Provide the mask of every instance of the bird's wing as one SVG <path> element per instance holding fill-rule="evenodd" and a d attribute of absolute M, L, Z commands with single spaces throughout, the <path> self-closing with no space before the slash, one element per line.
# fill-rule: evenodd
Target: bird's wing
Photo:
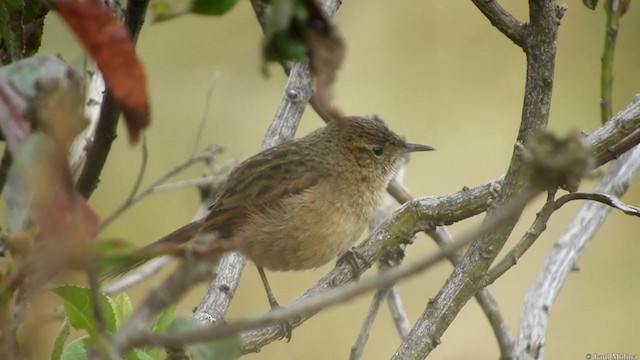
<path fill-rule="evenodd" d="M 291 144 L 285 144 L 266 150 L 258 155 L 248 159 L 232 171 L 210 210 L 211 211 L 203 225 L 202 231 L 218 231 L 223 237 L 231 235 L 236 224 L 244 218 L 250 212 L 265 206 L 277 206 L 282 199 L 301 193 L 310 189 L 319 183 L 327 172 L 319 168 L 322 164 L 314 161 L 313 157 L 305 156 L 294 151 Z"/>
<path fill-rule="evenodd" d="M 205 218 L 188 224 L 139 250 L 142 258 L 134 261 L 117 269 L 108 269 L 102 277 L 111 277 L 115 275 L 120 275 L 140 265 L 159 253 L 170 253 L 192 239 L 200 233 L 216 231 L 221 238 L 227 238 L 231 237 L 236 226 L 242 220 L 252 211 L 258 211 L 262 207 L 276 207 L 282 199 L 301 193 L 313 187 L 328 173 L 318 168 L 323 164 L 315 163 L 306 156 L 292 152 L 291 144 L 284 144 L 264 151 L 258 155 L 248 159 L 231 172 L 225 184 L 210 209 L 210 213 Z"/>

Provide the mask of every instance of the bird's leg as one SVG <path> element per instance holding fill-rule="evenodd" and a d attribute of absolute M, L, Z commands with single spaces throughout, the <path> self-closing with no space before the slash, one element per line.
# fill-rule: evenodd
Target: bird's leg
<path fill-rule="evenodd" d="M 372 265 L 361 253 L 357 251 L 355 247 L 353 247 L 346 251 L 338 260 L 338 264 L 345 263 L 350 266 L 355 276 L 354 276 L 356 280 L 359 279 L 360 273 L 365 269 L 360 265 L 359 260 L 365 263 L 367 268 L 371 267 Z"/>
<path fill-rule="evenodd" d="M 277 301 L 274 296 L 268 281 L 265 273 L 263 267 L 259 266 L 256 266 L 263 284 L 266 293 L 271 309 L 274 309 L 280 307 L 279 303 Z M 286 337 L 288 343 L 291 339 L 292 335 L 292 327 L 290 323 L 286 320 L 279 323 L 283 332 L 283 338 Z"/>

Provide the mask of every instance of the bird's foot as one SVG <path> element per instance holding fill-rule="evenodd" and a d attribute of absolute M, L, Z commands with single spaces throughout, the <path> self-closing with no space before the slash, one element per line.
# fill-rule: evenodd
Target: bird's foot
<path fill-rule="evenodd" d="M 351 267 L 355 279 L 358 280 L 361 272 L 363 272 L 367 268 L 371 267 L 372 265 L 367 259 L 364 255 L 357 251 L 355 247 L 352 247 L 339 258 L 337 264 L 345 263 Z M 365 267 L 361 266 L 359 260 L 365 264 Z"/>
<path fill-rule="evenodd" d="M 286 338 L 287 342 L 291 342 L 290 341 L 292 337 L 292 327 L 291 323 L 287 320 L 279 321 L 279 325 L 281 329 L 281 334 L 283 335 L 279 338 L 282 339 Z M 271 310 L 273 311 L 274 310 L 282 307 L 276 303 L 277 304 L 272 304 Z"/>

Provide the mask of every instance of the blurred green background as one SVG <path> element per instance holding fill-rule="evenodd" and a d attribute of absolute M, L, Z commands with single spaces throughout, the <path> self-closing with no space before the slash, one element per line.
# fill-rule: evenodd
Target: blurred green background
<path fill-rule="evenodd" d="M 407 139 L 436 146 L 437 152 L 414 155 L 407 169 L 406 183 L 415 196 L 440 195 L 483 183 L 506 172 L 520 118 L 525 72 L 524 53 L 490 25 L 469 1 L 345 1 L 335 19 L 346 40 L 348 53 L 335 88 L 336 104 L 348 114 L 377 113 Z M 220 73 L 202 143 L 230 145 L 226 157 L 241 160 L 259 151 L 261 141 L 276 109 L 286 80 L 278 65 L 272 65 L 270 79 L 260 75 L 260 41 L 262 34 L 247 0 L 242 2 L 227 15 L 220 18 L 189 16 L 161 24 L 145 24 L 137 46 L 148 75 L 153 121 L 147 135 L 150 157 L 146 185 L 190 154 L 204 106 L 206 93 L 215 71 Z M 640 356 L 637 328 L 640 321 L 639 241 L 640 220 L 614 211 L 579 261 L 580 271 L 571 275 L 552 310 L 545 350 L 547 359 L 581 359 L 588 353 L 624 352 Z M 605 20 L 602 8 L 592 11 L 572 0 L 560 28 L 550 128 L 562 134 L 572 129 L 591 131 L 599 126 L 599 70 Z M 370 302 L 370 295 L 325 311 L 295 330 L 291 343 L 275 342 L 249 358 L 272 359 L 320 359 L 347 358 Z M 151 196 L 133 208 L 105 231 L 104 236 L 121 237 L 145 244 L 188 222 L 199 202 L 193 188 Z M 546 232 L 515 267 L 490 287 L 512 328 L 517 328 L 523 297 L 545 257 L 581 204 L 573 202 L 554 215 Z M 497 359 L 498 349 L 489 325 L 472 299 L 449 328 L 431 359 Z M 124 131 L 120 131 L 99 186 L 90 203 L 104 218 L 127 197 L 140 166 L 141 149 L 128 147 Z M 640 10 L 634 3 L 622 21 L 615 61 L 614 111 L 622 109 L 640 89 L 639 54 Z M 450 273 L 451 265 L 445 263 L 400 283 L 400 290 L 412 322 L 421 314 L 429 297 L 434 296 Z M 54 13 L 47 18 L 42 53 L 58 54 L 78 68 L 82 63 L 82 52 L 73 36 Z M 265 311 L 268 307 L 256 271 L 249 264 L 233 302 L 229 316 L 230 320 Z M 374 326 L 364 359 L 388 359 L 400 342 L 385 306 Z M 314 271 L 270 274 L 272 285 L 282 304 L 300 295 L 334 264 Z M 527 230 L 541 204 L 539 200 L 526 212 L 505 249 L 509 249 Z M 420 236 L 407 252 L 409 260 L 435 250 L 431 240 Z M 323 125 L 322 121 L 309 109 L 304 118 L 298 135 Z M 205 292 L 200 287 L 181 303 L 181 311 L 188 314 Z M 525 21 L 528 15 L 526 2 L 505 2 L 509 10 Z M 640 204 L 640 187 L 636 183 L 622 200 L 635 205 Z M 450 227 L 454 235 L 479 222 L 479 218 Z M 129 292 L 138 300 L 158 277 Z M 202 174 L 202 168 L 195 168 L 177 177 L 186 179 Z"/>

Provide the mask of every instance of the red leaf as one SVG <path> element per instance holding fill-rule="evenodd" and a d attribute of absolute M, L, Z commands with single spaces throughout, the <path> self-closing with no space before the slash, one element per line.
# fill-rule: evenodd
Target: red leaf
<path fill-rule="evenodd" d="M 94 59 L 114 97 L 122 109 L 125 117 L 131 143 L 136 143 L 139 139 L 140 131 L 149 124 L 149 108 L 146 87 L 146 78 L 142 65 L 136 55 L 133 43 L 127 30 L 115 17 L 109 9 L 93 1 L 59 0 L 51 0 L 50 4 L 68 24 Z"/>

